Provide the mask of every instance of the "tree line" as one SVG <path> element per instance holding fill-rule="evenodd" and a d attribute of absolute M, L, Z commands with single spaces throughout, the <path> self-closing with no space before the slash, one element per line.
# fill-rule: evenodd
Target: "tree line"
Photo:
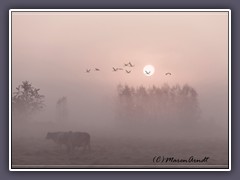
<path fill-rule="evenodd" d="M 147 88 L 143 86 L 135 87 L 120 84 L 117 88 L 117 106 L 116 110 L 117 114 L 117 119 L 127 122 L 142 123 L 147 123 L 149 122 L 154 123 L 162 122 L 166 123 L 168 122 L 191 123 L 196 121 L 200 116 L 200 110 L 198 100 L 198 95 L 195 89 L 190 86 L 186 84 L 182 86 L 178 85 L 178 84 L 170 87 L 168 84 L 164 84 L 160 87 L 154 86 Z"/>
<path fill-rule="evenodd" d="M 119 84 L 117 87 L 116 112 L 117 121 L 122 122 L 132 122 L 136 124 L 140 123 L 166 123 L 171 122 L 188 123 L 192 123 L 199 119 L 200 115 L 200 110 L 198 100 L 198 94 L 194 88 L 186 84 L 182 86 L 177 84 L 171 87 L 167 84 L 163 84 L 161 87 L 153 86 L 147 88 L 143 86 L 135 87 L 132 86 Z M 20 85 L 16 87 L 16 91 L 12 95 L 12 106 L 13 118 L 22 120 L 27 119 L 33 114 L 42 110 L 45 106 L 44 102 L 45 96 L 40 93 L 40 89 L 33 86 L 27 81 L 23 81 Z M 56 103 L 56 120 L 60 122 L 66 122 L 68 114 L 67 103 L 67 97 L 60 97 Z"/>

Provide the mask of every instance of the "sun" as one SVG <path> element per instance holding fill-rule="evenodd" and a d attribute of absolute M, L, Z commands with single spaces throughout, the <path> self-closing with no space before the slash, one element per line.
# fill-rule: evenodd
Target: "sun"
<path fill-rule="evenodd" d="M 153 75 L 155 70 L 154 66 L 150 65 L 146 65 L 143 69 L 143 73 L 147 76 L 152 76 Z"/>

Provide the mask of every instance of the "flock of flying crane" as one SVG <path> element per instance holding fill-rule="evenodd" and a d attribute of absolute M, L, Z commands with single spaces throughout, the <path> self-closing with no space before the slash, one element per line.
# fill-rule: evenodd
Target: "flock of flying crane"
<path fill-rule="evenodd" d="M 136 65 L 134 65 L 130 62 L 126 63 L 124 63 L 124 67 L 131 67 L 131 68 L 135 66 Z M 124 69 L 122 68 L 121 68 L 117 67 L 119 68 L 113 67 L 112 66 L 113 72 L 119 71 L 123 71 Z M 130 72 L 131 74 L 131 70 L 127 70 L 125 69 L 125 72 L 129 74 Z M 91 69 L 86 69 L 86 73 L 90 73 Z M 150 72 L 152 71 L 146 71 L 145 69 L 145 73 L 148 74 L 152 73 Z M 166 73 L 164 74 L 166 75 L 173 75 L 169 72 L 168 72 Z M 100 69 L 98 68 L 93 69 L 96 71 L 100 71 Z"/>

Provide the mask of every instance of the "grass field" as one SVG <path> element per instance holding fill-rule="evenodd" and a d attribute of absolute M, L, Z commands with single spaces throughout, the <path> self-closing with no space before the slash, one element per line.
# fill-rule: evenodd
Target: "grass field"
<path fill-rule="evenodd" d="M 62 167 L 64 168 L 73 165 L 77 167 L 100 167 L 121 165 L 124 167 L 129 167 L 129 165 L 137 166 L 156 167 L 161 168 L 167 165 L 176 167 L 180 167 L 184 165 L 187 167 L 198 167 L 211 165 L 211 167 L 219 167 L 224 165 L 228 165 L 228 149 L 227 142 L 219 139 L 189 140 L 180 140 L 182 139 L 174 140 L 144 140 L 140 138 L 107 137 L 91 136 L 91 152 L 83 152 L 82 148 L 76 149 L 69 154 L 64 146 L 60 147 L 50 140 L 46 140 L 44 136 L 41 137 L 36 137 L 14 138 L 12 142 L 12 165 L 22 167 L 36 167 L 40 166 L 53 167 Z M 203 163 L 187 163 L 183 162 L 179 163 L 173 162 L 152 162 L 155 156 L 173 157 L 176 159 L 187 159 L 191 156 L 200 159 L 205 157 L 209 157 L 208 161 Z"/>

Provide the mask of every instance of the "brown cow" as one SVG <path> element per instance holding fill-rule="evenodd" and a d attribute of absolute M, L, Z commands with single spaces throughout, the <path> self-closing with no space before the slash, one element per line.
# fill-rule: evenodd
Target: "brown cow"
<path fill-rule="evenodd" d="M 91 148 L 90 145 L 90 136 L 88 133 L 84 132 L 74 132 L 70 131 L 68 132 L 48 132 L 46 138 L 46 139 L 50 139 L 54 141 L 56 143 L 61 146 L 64 145 L 66 146 L 69 152 L 70 152 L 76 148 L 79 147 L 83 147 L 84 152 L 87 148 L 89 152 Z"/>

